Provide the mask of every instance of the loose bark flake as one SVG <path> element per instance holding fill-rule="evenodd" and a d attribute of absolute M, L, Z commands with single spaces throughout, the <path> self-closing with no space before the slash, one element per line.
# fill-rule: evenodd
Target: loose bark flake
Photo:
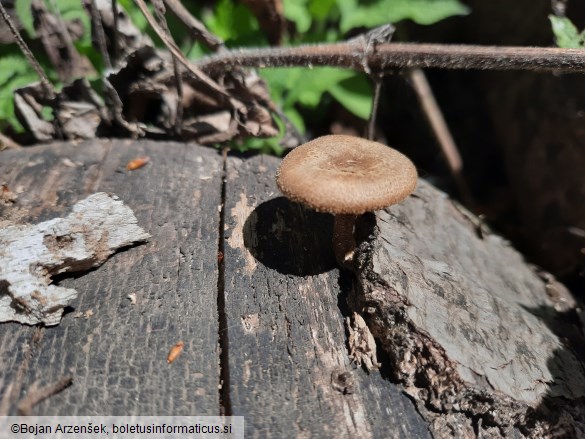
<path fill-rule="evenodd" d="M 64 218 L 58 218 L 35 225 L 15 225 L 0 229 L 0 322 L 14 321 L 26 324 L 36 324 L 55 325 L 59 323 L 64 308 L 77 294 L 77 290 L 51 285 L 51 276 L 59 273 L 84 270 L 100 265 L 117 249 L 148 238 L 149 234 L 137 225 L 137 221 L 132 211 L 115 196 L 104 193 L 96 193 L 74 205 L 72 213 Z"/>

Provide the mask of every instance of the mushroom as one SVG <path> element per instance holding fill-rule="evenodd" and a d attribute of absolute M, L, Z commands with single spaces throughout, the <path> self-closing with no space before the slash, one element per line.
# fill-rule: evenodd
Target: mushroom
<path fill-rule="evenodd" d="M 334 213 L 333 247 L 338 264 L 345 268 L 351 268 L 355 248 L 354 227 L 357 216 L 367 212 L 379 210 L 399 202 L 408 196 L 416 188 L 417 172 L 413 163 L 404 155 L 388 146 L 361 138 L 344 135 L 328 135 L 313 140 L 294 149 L 283 160 L 277 172 L 277 184 L 281 192 L 288 198 L 321 212 Z"/>

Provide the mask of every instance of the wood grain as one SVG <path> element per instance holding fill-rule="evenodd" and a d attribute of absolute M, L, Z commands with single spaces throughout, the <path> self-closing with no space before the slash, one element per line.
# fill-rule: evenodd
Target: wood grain
<path fill-rule="evenodd" d="M 222 160 L 213 150 L 172 143 L 101 141 L 77 145 L 58 144 L 4 152 L 0 160 L 0 173 L 14 190 L 20 191 L 16 204 L 1 208 L 3 221 L 37 222 L 61 215 L 77 201 L 96 191 L 115 192 L 134 212 L 140 226 L 153 236 L 146 245 L 130 248 L 112 257 L 97 269 L 76 277 L 60 279 L 59 285 L 79 290 L 79 297 L 58 327 L 41 329 L 6 323 L 0 332 L 0 394 L 10 391 L 10 413 L 29 386 L 38 379 L 43 384 L 55 381 L 65 375 L 73 375 L 72 387 L 37 406 L 33 414 L 54 415 L 128 414 L 153 415 L 217 414 L 219 410 L 218 318 L 217 313 L 217 251 Z M 180 358 L 169 366 L 166 361 L 168 350 L 181 339 L 186 343 Z M 135 171 L 126 171 L 126 164 L 137 156 L 149 156 L 152 160 L 147 166 Z M 137 304 L 133 305 L 127 296 L 135 292 Z M 79 313 L 93 312 L 88 319 Z"/>
<path fill-rule="evenodd" d="M 147 244 L 124 249 L 95 270 L 72 277 L 56 278 L 59 285 L 77 289 L 81 294 L 58 326 L 47 328 L 5 324 L 0 327 L 0 411 L 15 414 L 17 405 L 33 384 L 41 387 L 71 375 L 74 384 L 32 408 L 32 415 L 65 415 L 217 415 L 221 413 L 245 416 L 247 437 L 430 438 L 428 427 L 400 387 L 387 380 L 389 369 L 367 373 L 350 365 L 344 317 L 351 315 L 345 301 L 352 287 L 352 278 L 338 272 L 331 247 L 332 218 L 291 204 L 277 193 L 273 175 L 280 160 L 272 157 L 226 158 L 227 180 L 224 187 L 222 158 L 211 149 L 165 142 L 100 141 L 75 145 L 57 144 L 1 153 L 0 172 L 17 196 L 15 204 L 0 206 L 2 224 L 44 221 L 65 214 L 75 202 L 96 191 L 113 192 L 134 211 L 139 225 L 152 235 Z M 150 162 L 142 168 L 128 172 L 126 164 L 137 157 L 150 157 Z M 170 349 L 183 340 L 183 351 L 172 363 L 166 364 Z M 225 232 L 220 246 L 222 189 L 225 193 Z M 218 248 L 223 248 L 224 258 L 218 258 Z"/>
<path fill-rule="evenodd" d="M 344 300 L 352 286 L 351 279 L 341 276 L 336 266 L 331 243 L 333 216 L 310 211 L 283 198 L 277 190 L 274 178 L 279 159 L 261 156 L 250 159 L 229 158 L 227 164 L 225 219 L 225 308 L 228 338 L 229 395 L 232 415 L 246 415 L 246 434 L 250 437 L 284 437 L 429 438 L 429 432 L 412 405 L 398 387 L 383 378 L 379 371 L 367 373 L 350 365 L 344 319 L 350 313 Z M 331 376 L 348 371 L 355 381 L 353 393 L 345 394 L 334 388 Z"/>

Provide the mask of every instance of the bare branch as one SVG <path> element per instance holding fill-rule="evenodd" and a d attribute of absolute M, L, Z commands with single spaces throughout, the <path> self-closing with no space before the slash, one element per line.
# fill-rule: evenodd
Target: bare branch
<path fill-rule="evenodd" d="M 90 14 L 93 24 L 95 31 L 96 40 L 106 68 L 111 70 L 112 65 L 107 48 L 106 38 L 102 24 L 101 17 L 95 0 L 90 0 Z"/>
<path fill-rule="evenodd" d="M 190 14 L 190 13 L 182 4 L 179 0 L 164 0 L 167 7 L 187 28 L 187 29 L 193 38 L 199 41 L 215 52 L 225 49 L 224 43 L 220 38 L 208 31 L 202 23 Z"/>
<path fill-rule="evenodd" d="M 167 36 L 163 30 L 158 24 L 148 9 L 144 1 L 145 0 L 134 0 L 135 4 L 138 6 L 150 25 L 160 38 L 169 50 L 186 68 L 190 72 L 209 90 L 221 96 L 231 102 L 229 94 L 220 86 L 196 66 L 185 57 L 179 48 L 172 39 Z"/>
<path fill-rule="evenodd" d="M 424 73 L 421 69 L 413 69 L 408 72 L 408 77 L 417 96 L 421 107 L 446 160 L 448 167 L 455 182 L 460 195 L 467 206 L 474 206 L 474 200 L 467 183 L 462 175 L 463 163 L 459 151 L 430 86 Z"/>
<path fill-rule="evenodd" d="M 113 61 L 114 65 L 118 66 L 118 59 L 120 52 L 119 46 L 118 15 L 118 9 L 117 0 L 111 0 L 112 7 L 113 21 L 113 32 L 112 45 Z"/>
<path fill-rule="evenodd" d="M 1 2 L 0 3 L 0 14 L 6 23 L 15 39 L 19 47 L 39 77 L 43 91 L 47 99 L 51 100 L 55 98 L 55 91 L 49 79 L 45 74 L 42 68 L 26 44 L 11 20 Z"/>
<path fill-rule="evenodd" d="M 174 76 L 177 93 L 177 98 L 176 111 L 174 125 L 175 131 L 177 135 L 180 135 L 182 130 L 183 114 L 183 87 L 179 62 L 176 56 L 173 53 L 172 57 Z M 158 21 L 162 29 L 169 39 L 172 40 L 172 36 L 167 23 L 165 15 L 165 6 L 162 0 L 152 0 Z"/>
<path fill-rule="evenodd" d="M 379 105 L 379 100 L 381 92 L 382 84 L 382 80 L 379 76 L 374 78 L 372 78 L 374 83 L 374 91 L 371 111 L 370 116 L 368 123 L 366 137 L 369 140 L 374 140 L 375 133 L 375 129 L 377 113 Z"/>
<path fill-rule="evenodd" d="M 239 49 L 210 56 L 202 59 L 196 63 L 197 67 L 207 72 L 226 70 L 237 67 L 255 67 L 260 68 L 306 66 L 329 66 L 347 68 L 362 71 L 364 58 L 371 70 L 377 72 L 406 68 L 430 68 L 453 69 L 558 71 L 565 72 L 585 72 L 585 51 L 578 49 L 571 49 L 532 47 L 510 47 L 398 43 L 385 43 L 377 45 L 375 51 L 367 53 L 362 45 L 350 41 L 338 43 L 300 46 L 296 47 L 256 49 Z"/>

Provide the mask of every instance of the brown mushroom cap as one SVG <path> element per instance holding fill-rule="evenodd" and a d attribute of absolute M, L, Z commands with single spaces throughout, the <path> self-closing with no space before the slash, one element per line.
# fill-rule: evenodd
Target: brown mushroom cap
<path fill-rule="evenodd" d="M 416 188 L 417 172 L 415 166 L 407 157 L 395 150 L 382 144 L 357 137 L 342 135 L 329 135 L 318 138 L 296 148 L 284 158 L 277 173 L 277 184 L 282 193 L 289 199 L 306 205 L 318 211 L 339 214 L 360 214 L 381 209 L 399 202 L 408 196 Z"/>

